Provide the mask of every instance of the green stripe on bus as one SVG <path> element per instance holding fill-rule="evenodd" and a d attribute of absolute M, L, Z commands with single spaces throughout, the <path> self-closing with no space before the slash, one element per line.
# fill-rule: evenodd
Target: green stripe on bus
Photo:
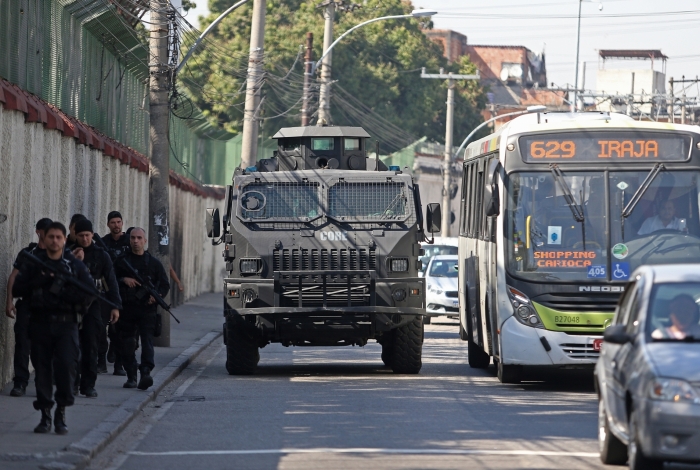
<path fill-rule="evenodd" d="M 591 333 L 602 334 L 606 327 L 610 325 L 613 317 L 613 312 L 587 312 L 565 311 L 556 310 L 534 302 L 532 302 L 546 330 L 576 333 Z"/>

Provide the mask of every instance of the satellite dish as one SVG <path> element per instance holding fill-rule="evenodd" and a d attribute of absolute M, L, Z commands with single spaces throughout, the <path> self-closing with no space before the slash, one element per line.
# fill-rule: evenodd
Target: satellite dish
<path fill-rule="evenodd" d="M 523 71 L 522 66 L 519 64 L 515 64 L 510 67 L 510 75 L 511 77 L 520 78 L 522 77 Z"/>
<path fill-rule="evenodd" d="M 510 75 L 508 67 L 503 67 L 500 74 L 500 79 L 503 81 L 507 81 Z"/>

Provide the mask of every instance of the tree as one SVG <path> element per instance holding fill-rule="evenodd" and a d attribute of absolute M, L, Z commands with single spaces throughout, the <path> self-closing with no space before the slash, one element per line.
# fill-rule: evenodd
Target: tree
<path fill-rule="evenodd" d="M 423 136 L 438 142 L 444 142 L 446 84 L 435 80 L 420 79 L 420 68 L 436 73 L 440 68 L 457 73 L 475 73 L 476 67 L 465 57 L 449 65 L 440 47 L 425 36 L 421 28 L 432 24 L 423 25 L 416 19 L 399 19 L 376 22 L 353 32 L 334 48 L 332 71 L 334 81 L 331 113 L 335 125 L 361 125 L 382 141 L 382 151 L 393 151 Z M 264 120 L 263 134 L 269 136 L 282 126 L 299 126 L 303 75 L 303 52 L 300 47 L 304 43 L 307 30 L 314 33 L 314 54 L 317 59 L 322 54 L 323 31 L 323 17 L 317 1 L 301 0 L 267 0 L 264 64 L 267 74 L 263 91 L 264 98 L 261 115 Z M 220 24 L 212 38 L 190 62 L 180 77 L 199 106 L 211 121 L 231 132 L 241 132 L 252 6 L 248 4 L 238 9 Z M 455 110 L 455 136 L 465 135 L 482 120 L 479 111 L 485 107 L 485 95 L 477 82 L 458 83 Z M 355 25 L 375 17 L 410 13 L 413 7 L 409 1 L 395 0 L 366 0 L 360 9 L 336 13 L 335 37 Z M 211 15 L 202 19 L 202 26 L 207 25 L 232 4 L 233 0 L 209 0 Z"/>

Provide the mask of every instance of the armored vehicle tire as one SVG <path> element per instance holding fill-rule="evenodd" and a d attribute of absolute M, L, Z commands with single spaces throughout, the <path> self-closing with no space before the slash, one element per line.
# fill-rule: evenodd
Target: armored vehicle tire
<path fill-rule="evenodd" d="M 407 324 L 399 327 L 394 330 L 393 345 L 391 349 L 391 355 L 390 366 L 394 373 L 409 374 L 418 374 L 423 364 L 421 360 L 423 339 L 423 323 L 421 317 L 418 317 Z"/>
<path fill-rule="evenodd" d="M 231 329 L 227 331 L 227 342 L 226 346 L 227 352 L 226 369 L 230 375 L 249 375 L 253 373 L 260 359 L 259 349 L 255 341 L 244 334 Z"/>
<path fill-rule="evenodd" d="M 497 368 L 497 375 L 500 382 L 506 384 L 515 384 L 521 382 L 522 372 L 522 366 L 514 365 L 504 365 L 502 361 L 498 361 Z"/>
<path fill-rule="evenodd" d="M 490 361 L 490 356 L 480 348 L 477 344 L 472 341 L 468 340 L 468 363 L 471 368 L 480 369 L 485 369 L 489 367 Z"/>

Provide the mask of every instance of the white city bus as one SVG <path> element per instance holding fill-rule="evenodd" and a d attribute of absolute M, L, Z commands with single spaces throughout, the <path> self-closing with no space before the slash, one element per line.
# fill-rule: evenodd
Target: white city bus
<path fill-rule="evenodd" d="M 468 342 L 468 357 L 471 368 L 487 368 L 493 358 L 500 380 L 505 383 L 519 382 L 524 367 L 592 368 L 597 359 L 604 329 L 609 325 L 617 301 L 633 269 L 642 264 L 700 262 L 700 127 L 635 121 L 623 115 L 602 113 L 556 114 L 523 115 L 502 126 L 499 131 L 469 145 L 465 152 L 461 195 L 459 261 L 460 337 Z"/>

